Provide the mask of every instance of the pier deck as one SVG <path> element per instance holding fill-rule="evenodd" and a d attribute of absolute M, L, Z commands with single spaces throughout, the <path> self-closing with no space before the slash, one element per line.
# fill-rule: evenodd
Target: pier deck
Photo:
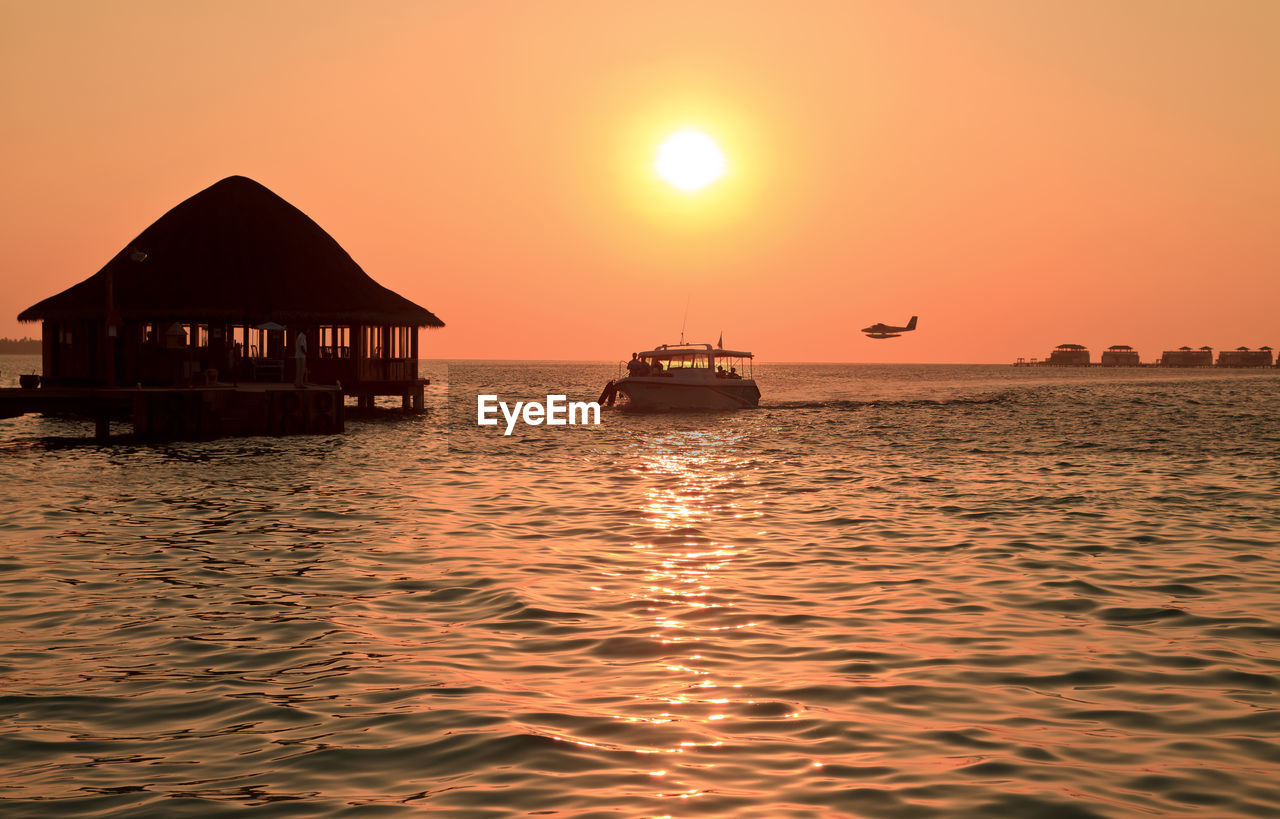
<path fill-rule="evenodd" d="M 246 383 L 187 387 L 53 387 L 0 389 L 0 419 L 34 412 L 78 415 L 95 419 L 95 438 L 108 438 L 110 420 L 131 419 L 135 435 L 144 438 L 175 440 L 203 439 L 228 436 L 315 434 L 341 433 L 344 429 L 344 395 L 341 387 L 321 385 L 302 387 L 277 383 Z"/>

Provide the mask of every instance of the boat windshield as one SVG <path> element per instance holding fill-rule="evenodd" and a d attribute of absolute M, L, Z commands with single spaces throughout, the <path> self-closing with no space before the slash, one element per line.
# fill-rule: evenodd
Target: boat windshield
<path fill-rule="evenodd" d="M 707 353 L 698 352 L 696 353 L 682 353 L 663 358 L 664 366 L 669 370 L 692 369 L 710 369 L 710 359 Z"/>

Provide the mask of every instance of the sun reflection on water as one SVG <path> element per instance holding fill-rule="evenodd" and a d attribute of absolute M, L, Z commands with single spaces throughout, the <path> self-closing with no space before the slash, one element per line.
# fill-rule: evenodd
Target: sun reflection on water
<path fill-rule="evenodd" d="M 664 747 L 635 748 L 637 755 L 680 755 L 681 760 L 648 772 L 664 786 L 654 794 L 659 798 L 693 799 L 707 792 L 681 777 L 682 769 L 698 769 L 703 783 L 706 769 L 717 767 L 715 760 L 699 758 L 708 753 L 720 754 L 732 740 L 716 729 L 742 699 L 734 694 L 743 684 L 722 678 L 708 655 L 715 656 L 719 633 L 753 628 L 754 622 L 731 622 L 737 606 L 734 573 L 743 548 L 708 535 L 724 530 L 723 522 L 758 517 L 758 497 L 748 501 L 741 492 L 743 480 L 730 443 L 710 433 L 666 442 L 670 448 L 663 452 L 648 451 L 638 457 L 632 471 L 645 479 L 649 487 L 640 495 L 644 529 L 630 544 L 637 559 L 630 599 L 644 605 L 637 608 L 651 623 L 650 639 L 663 646 L 688 647 L 688 653 L 656 659 L 658 678 L 671 682 L 634 695 L 636 713 L 616 715 L 615 720 L 672 727 L 679 738 Z"/>

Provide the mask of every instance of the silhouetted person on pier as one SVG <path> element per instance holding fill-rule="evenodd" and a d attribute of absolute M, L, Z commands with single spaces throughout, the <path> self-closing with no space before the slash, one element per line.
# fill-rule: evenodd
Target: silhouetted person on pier
<path fill-rule="evenodd" d="M 295 361 L 296 365 L 295 374 L 295 386 L 301 388 L 305 385 L 306 369 L 307 341 L 304 331 L 297 334 L 295 345 Z"/>

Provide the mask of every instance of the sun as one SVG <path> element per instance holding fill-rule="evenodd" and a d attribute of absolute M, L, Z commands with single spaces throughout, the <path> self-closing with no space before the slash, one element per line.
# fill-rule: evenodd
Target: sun
<path fill-rule="evenodd" d="M 705 133 L 695 130 L 682 130 L 670 136 L 658 147 L 655 163 L 655 170 L 662 179 L 678 189 L 688 192 L 700 190 L 723 176 L 727 168 L 727 160 L 714 140 Z"/>

